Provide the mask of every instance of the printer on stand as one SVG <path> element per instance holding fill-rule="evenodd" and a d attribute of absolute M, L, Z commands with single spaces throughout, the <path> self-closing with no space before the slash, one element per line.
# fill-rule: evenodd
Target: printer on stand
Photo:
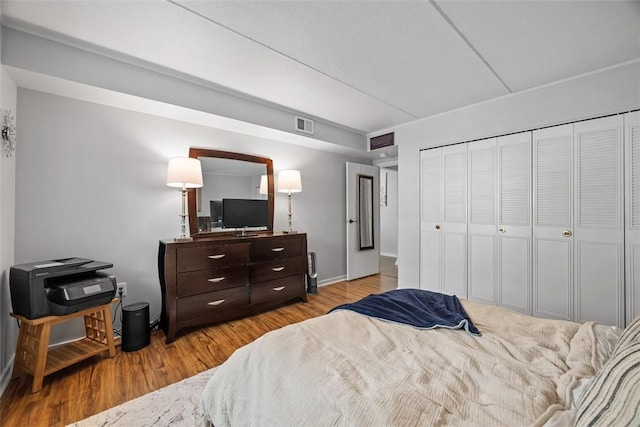
<path fill-rule="evenodd" d="M 117 286 L 115 276 L 98 271 L 113 267 L 113 264 L 81 258 L 66 258 L 60 259 L 15 265 L 10 268 L 10 285 L 13 313 L 20 315 L 28 319 L 35 319 L 49 315 L 65 315 L 110 302 L 115 297 Z"/>

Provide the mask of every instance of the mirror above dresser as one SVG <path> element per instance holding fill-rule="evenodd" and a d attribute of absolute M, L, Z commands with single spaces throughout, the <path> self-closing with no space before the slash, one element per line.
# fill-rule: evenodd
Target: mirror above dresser
<path fill-rule="evenodd" d="M 273 228 L 274 208 L 274 185 L 273 164 L 271 159 L 239 153 L 191 147 L 189 151 L 189 157 L 200 159 L 202 167 L 204 186 L 198 189 L 189 189 L 188 194 L 188 212 L 190 233 L 192 237 L 197 238 L 223 234 L 236 233 L 246 225 L 252 232 L 266 231 L 271 232 Z M 228 214 L 224 221 L 222 215 L 223 200 Z"/>

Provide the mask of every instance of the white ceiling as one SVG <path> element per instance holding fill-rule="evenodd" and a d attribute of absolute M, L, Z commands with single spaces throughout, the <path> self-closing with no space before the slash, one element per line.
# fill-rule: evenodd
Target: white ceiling
<path fill-rule="evenodd" d="M 2 0 L 1 9 L 4 22 L 29 28 L 34 32 L 71 38 L 90 48 L 104 49 L 202 79 L 217 86 L 366 133 L 373 133 L 428 116 L 640 59 L 640 1 L 462 1 L 328 1 L 298 1 L 80 0 Z"/>

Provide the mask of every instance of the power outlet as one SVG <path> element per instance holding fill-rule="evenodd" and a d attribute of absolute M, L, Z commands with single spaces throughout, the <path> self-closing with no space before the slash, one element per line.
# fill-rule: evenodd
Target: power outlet
<path fill-rule="evenodd" d="M 117 283 L 117 291 L 116 296 L 118 297 L 123 296 L 121 297 L 126 297 L 127 295 L 127 282 L 119 282 L 121 283 Z"/>

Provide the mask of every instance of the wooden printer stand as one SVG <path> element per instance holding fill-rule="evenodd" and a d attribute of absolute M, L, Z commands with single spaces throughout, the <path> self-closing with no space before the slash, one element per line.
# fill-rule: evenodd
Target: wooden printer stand
<path fill-rule="evenodd" d="M 28 319 L 22 316 L 11 313 L 10 315 L 20 320 L 20 326 L 12 378 L 16 377 L 25 372 L 33 375 L 32 393 L 42 390 L 43 377 L 52 373 L 95 355 L 108 351 L 110 357 L 114 357 L 116 354 L 110 308 L 110 304 L 117 301 L 116 299 L 110 303 L 62 316 L 47 316 L 35 319 Z M 52 325 L 63 322 L 83 316 L 86 334 L 85 338 L 52 348 L 48 348 Z"/>

